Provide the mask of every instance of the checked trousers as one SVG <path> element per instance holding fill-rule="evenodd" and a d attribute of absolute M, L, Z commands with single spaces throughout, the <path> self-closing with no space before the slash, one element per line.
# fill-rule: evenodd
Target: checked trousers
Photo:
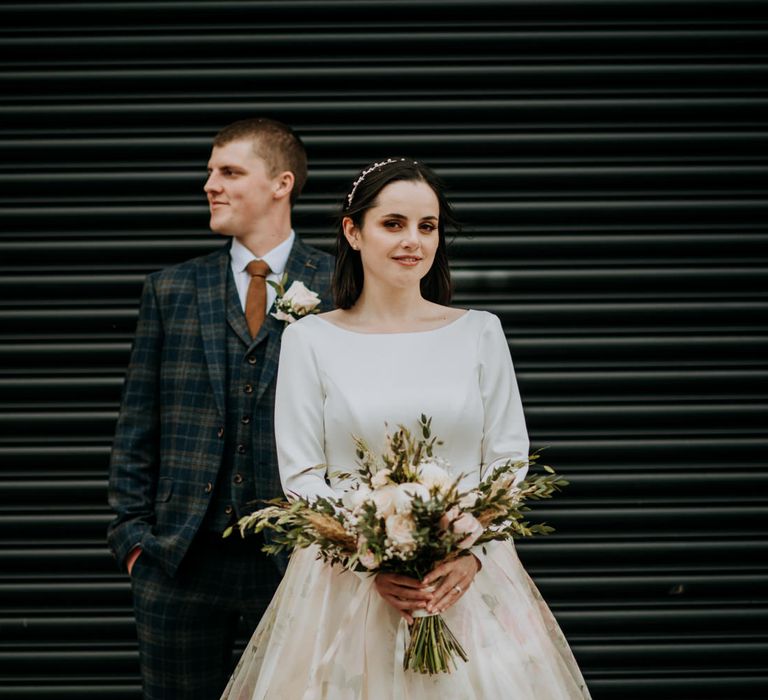
<path fill-rule="evenodd" d="M 281 575 L 275 562 L 260 550 L 261 538 L 253 537 L 243 540 L 235 535 L 222 541 L 219 535 L 202 533 L 195 540 L 175 576 L 171 578 L 145 552 L 140 555 L 133 568 L 131 578 L 145 700 L 217 700 L 224 688 L 234 667 L 233 649 L 238 635 L 239 618 L 243 617 L 249 634 L 253 632 L 279 583 Z"/>

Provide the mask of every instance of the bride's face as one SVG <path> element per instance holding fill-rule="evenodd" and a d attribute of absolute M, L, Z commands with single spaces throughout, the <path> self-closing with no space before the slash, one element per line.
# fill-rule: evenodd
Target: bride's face
<path fill-rule="evenodd" d="M 343 223 L 345 235 L 351 246 L 360 252 L 365 281 L 378 280 L 386 284 L 401 287 L 418 284 L 431 268 L 439 242 L 438 222 L 439 212 L 439 201 L 430 186 L 420 181 L 395 181 L 384 187 L 380 192 L 373 207 L 366 211 L 361 228 L 356 227 L 350 218 L 345 218 Z"/>

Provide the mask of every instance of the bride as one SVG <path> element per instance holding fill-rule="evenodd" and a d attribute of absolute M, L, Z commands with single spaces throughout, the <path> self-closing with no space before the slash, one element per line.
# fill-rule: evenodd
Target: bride
<path fill-rule="evenodd" d="M 343 202 L 334 285 L 337 310 L 292 323 L 283 336 L 277 388 L 275 426 L 281 477 L 285 492 L 309 497 L 338 495 L 347 487 L 332 475 L 355 470 L 354 434 L 365 439 L 375 454 L 383 452 L 386 424 L 416 428 L 421 413 L 431 416 L 433 433 L 445 442 L 438 451 L 456 473 L 467 474 L 461 488 L 469 488 L 500 463 L 527 458 L 528 441 L 520 398 L 505 336 L 498 318 L 487 312 L 450 307 L 451 286 L 444 230 L 455 223 L 441 184 L 430 168 L 410 159 L 390 158 L 363 169 Z M 568 700 L 590 698 L 577 664 L 555 620 L 520 563 L 512 544 L 495 542 L 435 568 L 422 582 L 393 574 L 362 575 L 320 562 L 311 548 L 295 551 L 283 580 L 237 666 L 223 697 L 233 700 L 343 700 L 462 699 Z M 402 654 L 413 610 L 439 611 L 470 657 L 451 673 L 430 676 L 402 670 Z"/>

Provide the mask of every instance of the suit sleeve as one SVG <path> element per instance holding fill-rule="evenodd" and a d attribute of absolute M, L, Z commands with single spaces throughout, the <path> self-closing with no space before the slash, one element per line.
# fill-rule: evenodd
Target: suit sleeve
<path fill-rule="evenodd" d="M 154 520 L 154 502 L 157 480 L 159 453 L 159 391 L 160 363 L 163 341 L 163 330 L 152 275 L 144 283 L 137 327 L 123 390 L 122 400 L 111 455 L 108 498 L 110 506 L 117 515 L 108 527 L 108 543 L 120 566 L 124 569 L 126 556 L 150 530 Z"/>
<path fill-rule="evenodd" d="M 296 495 L 309 498 L 322 497 L 334 498 L 335 494 L 325 480 L 327 468 L 324 445 L 324 429 L 323 410 L 325 395 L 317 362 L 307 333 L 300 322 L 287 328 L 283 334 L 278 372 L 275 403 L 275 433 L 281 482 L 286 496 Z"/>

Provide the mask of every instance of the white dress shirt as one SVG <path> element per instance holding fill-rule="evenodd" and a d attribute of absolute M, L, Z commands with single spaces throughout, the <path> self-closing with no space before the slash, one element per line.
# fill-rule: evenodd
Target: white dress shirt
<path fill-rule="evenodd" d="M 264 260 L 269 265 L 271 272 L 265 279 L 279 283 L 283 276 L 289 255 L 295 239 L 295 233 L 292 229 L 289 237 L 284 241 L 260 258 L 256 256 L 236 238 L 233 238 L 230 253 L 232 270 L 242 309 L 245 311 L 247 293 L 251 278 L 246 269 L 248 264 L 254 260 Z M 271 285 L 266 285 L 266 312 L 268 312 L 275 300 L 277 294 Z"/>

